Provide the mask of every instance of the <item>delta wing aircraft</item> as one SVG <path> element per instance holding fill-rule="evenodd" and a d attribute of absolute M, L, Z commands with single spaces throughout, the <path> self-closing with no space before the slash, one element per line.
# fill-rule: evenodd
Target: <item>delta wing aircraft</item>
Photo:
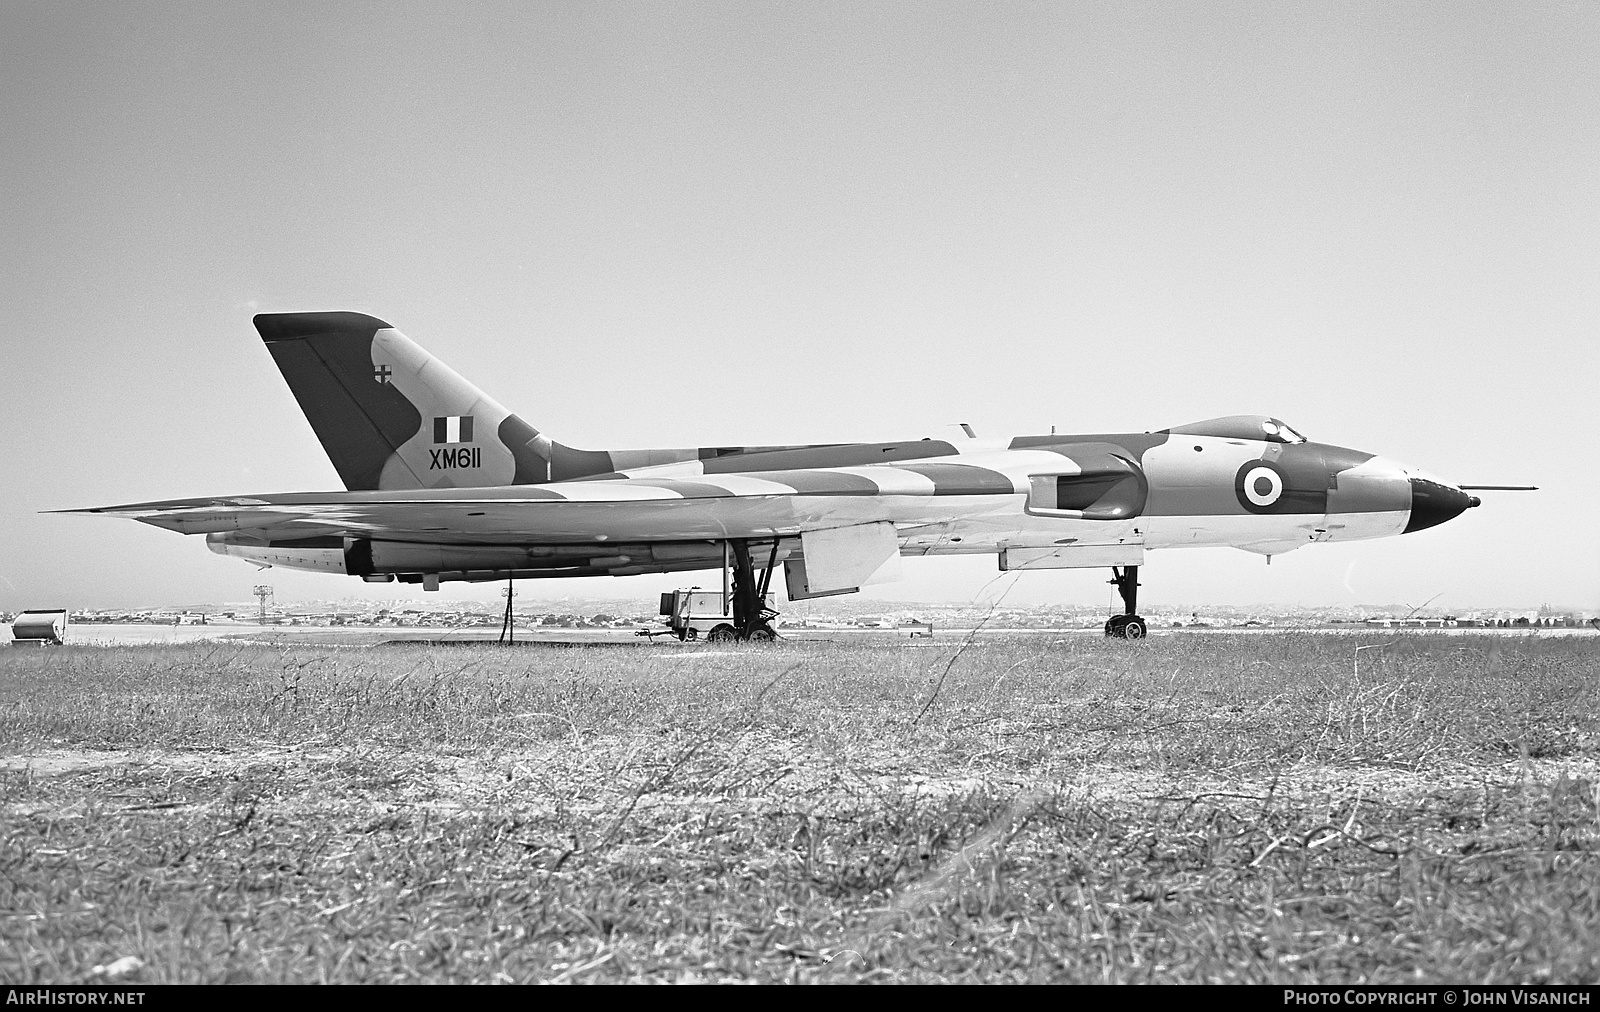
<path fill-rule="evenodd" d="M 586 451 L 555 442 L 378 318 L 355 313 L 258 314 L 256 327 L 346 487 L 342 492 L 280 493 L 153 502 L 75 511 L 126 517 L 185 534 L 204 534 L 210 550 L 254 563 L 415 584 L 434 591 L 441 583 L 731 569 L 734 632 L 739 638 L 771 639 L 767 589 L 780 562 L 791 601 L 854 592 L 864 584 L 897 578 L 900 556 L 990 554 L 1002 571 L 1105 567 L 1125 607 L 1105 624 L 1109 636 L 1140 639 L 1147 627 L 1137 612 L 1138 573 L 1149 550 L 1224 545 L 1270 556 L 1315 543 L 1377 538 L 1426 530 L 1481 504 L 1468 490 L 1503 486 L 1459 486 L 1382 456 L 1309 441 L 1279 418 L 1233 415 L 1156 431 L 813 445 Z"/>

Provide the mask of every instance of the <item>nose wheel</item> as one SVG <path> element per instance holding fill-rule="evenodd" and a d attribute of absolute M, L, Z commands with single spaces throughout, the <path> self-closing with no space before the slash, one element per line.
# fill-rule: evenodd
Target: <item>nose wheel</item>
<path fill-rule="evenodd" d="M 1148 628 L 1144 620 L 1137 614 L 1138 566 L 1112 567 L 1113 579 L 1109 582 L 1116 587 L 1124 603 L 1124 614 L 1112 616 L 1105 624 L 1104 632 L 1107 637 L 1134 640 L 1144 639 L 1148 633 Z"/>

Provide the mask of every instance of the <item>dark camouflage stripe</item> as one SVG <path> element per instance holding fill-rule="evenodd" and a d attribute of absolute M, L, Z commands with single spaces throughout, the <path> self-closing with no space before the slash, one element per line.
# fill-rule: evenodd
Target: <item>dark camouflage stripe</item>
<path fill-rule="evenodd" d="M 716 498 L 730 497 L 734 494 L 727 489 L 716 485 L 676 479 L 634 479 L 629 481 L 629 485 L 656 488 L 677 493 L 687 499 Z"/>
<path fill-rule="evenodd" d="M 1084 444 L 1099 444 L 1102 448 L 1108 446 L 1122 451 L 1133 460 L 1141 461 L 1146 450 L 1166 443 L 1171 436 L 1164 432 L 1137 434 L 1092 434 L 1017 436 L 1010 441 L 1009 448 L 1014 450 L 1033 449 L 1054 452 L 1072 458 L 1085 449 Z"/>
<path fill-rule="evenodd" d="M 934 481 L 934 496 L 1012 494 L 1016 491 L 1012 480 L 1000 472 L 974 465 L 946 463 L 928 464 L 898 464 L 895 468 L 920 474 Z"/>
<path fill-rule="evenodd" d="M 763 472 L 777 470 L 862 466 L 908 460 L 956 455 L 956 448 L 947 442 L 935 440 L 919 440 L 902 442 L 827 445 L 731 454 L 701 461 L 706 474 Z"/>
<path fill-rule="evenodd" d="M 804 495 L 879 495 L 879 487 L 868 478 L 850 473 L 816 470 L 778 470 L 755 473 L 750 476 L 789 486 Z"/>

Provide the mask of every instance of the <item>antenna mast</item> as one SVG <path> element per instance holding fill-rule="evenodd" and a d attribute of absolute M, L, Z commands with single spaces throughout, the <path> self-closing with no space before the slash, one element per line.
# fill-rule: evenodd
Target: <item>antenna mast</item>
<path fill-rule="evenodd" d="M 258 599 L 259 605 L 258 620 L 259 624 L 265 625 L 267 620 L 267 612 L 268 604 L 273 598 L 273 587 L 269 585 L 256 585 L 253 589 L 253 593 Z"/>

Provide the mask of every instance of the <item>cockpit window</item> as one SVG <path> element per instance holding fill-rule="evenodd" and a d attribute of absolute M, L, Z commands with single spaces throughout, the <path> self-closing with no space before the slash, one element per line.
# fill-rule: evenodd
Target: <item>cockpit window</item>
<path fill-rule="evenodd" d="M 1276 422 L 1282 442 L 1289 443 L 1301 443 L 1306 442 L 1305 437 L 1282 421 Z"/>
<path fill-rule="evenodd" d="M 1278 419 L 1267 416 L 1238 415 L 1221 417 L 1174 427 L 1165 431 L 1175 434 L 1210 436 L 1220 438 L 1254 440 L 1283 443 L 1306 443 L 1306 438 L 1287 424 Z"/>

